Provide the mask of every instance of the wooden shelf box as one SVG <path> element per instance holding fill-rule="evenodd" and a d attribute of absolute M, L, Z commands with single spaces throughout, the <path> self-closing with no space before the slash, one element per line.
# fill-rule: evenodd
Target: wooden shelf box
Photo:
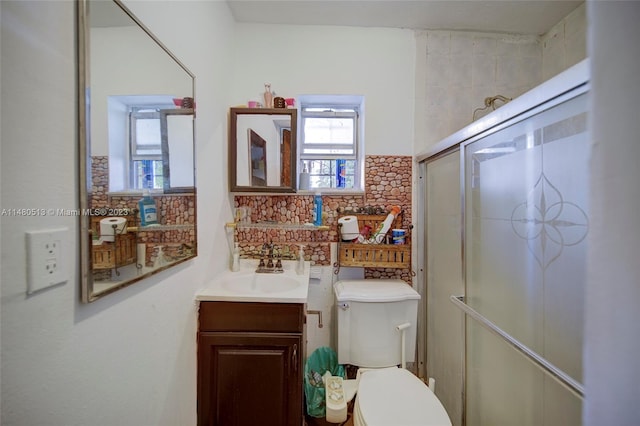
<path fill-rule="evenodd" d="M 347 242 L 340 242 L 338 245 L 338 261 L 340 266 L 384 268 L 396 268 L 407 269 L 411 268 L 411 254 L 410 229 L 406 229 L 407 234 L 405 238 L 405 244 L 367 244 Z M 386 219 L 387 215 L 377 215 L 357 214 L 358 224 L 361 229 L 366 225 L 372 229 L 372 233 Z M 390 229 L 402 228 L 402 212 L 395 217 Z"/>
<path fill-rule="evenodd" d="M 103 269 L 108 269 L 128 265 L 136 262 L 136 235 L 128 233 L 116 236 L 116 242 L 103 242 L 102 244 L 92 246 L 92 266 L 94 270 Z"/>

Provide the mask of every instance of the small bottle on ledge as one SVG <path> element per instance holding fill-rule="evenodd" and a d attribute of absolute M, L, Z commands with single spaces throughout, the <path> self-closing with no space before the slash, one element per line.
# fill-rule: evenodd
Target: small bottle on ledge
<path fill-rule="evenodd" d="M 265 91 L 263 95 L 264 99 L 264 107 L 267 108 L 273 108 L 273 94 L 271 91 L 271 84 L 269 83 L 265 83 Z"/>
<path fill-rule="evenodd" d="M 298 275 L 302 275 L 304 273 L 305 263 L 304 245 L 300 244 L 299 247 L 298 257 L 296 267 L 296 272 Z"/>
<path fill-rule="evenodd" d="M 232 272 L 236 272 L 240 270 L 240 264 L 239 266 L 240 260 L 240 254 L 239 243 L 237 242 L 236 241 L 232 255 L 232 263 L 231 270 Z"/>

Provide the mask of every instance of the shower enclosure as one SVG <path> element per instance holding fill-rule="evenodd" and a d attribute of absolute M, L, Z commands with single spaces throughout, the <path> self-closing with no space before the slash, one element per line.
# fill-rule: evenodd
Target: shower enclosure
<path fill-rule="evenodd" d="M 587 250 L 586 237 L 589 231 L 588 200 L 588 179 L 589 145 L 587 129 L 587 65 L 586 60 L 441 142 L 433 151 L 419 158 L 423 185 L 422 195 L 425 206 L 423 246 L 426 254 L 419 269 L 423 270 L 426 354 L 425 375 L 436 379 L 436 393 L 449 413 L 454 425 L 479 426 L 524 426 L 581 425 L 583 305 Z"/>

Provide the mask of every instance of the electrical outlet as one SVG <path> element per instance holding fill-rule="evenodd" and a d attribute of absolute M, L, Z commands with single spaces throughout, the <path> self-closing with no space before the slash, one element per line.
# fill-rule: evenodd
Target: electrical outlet
<path fill-rule="evenodd" d="M 68 251 L 66 248 L 68 228 L 48 230 L 26 232 L 27 260 L 27 295 L 49 287 L 64 283 L 69 280 L 65 259 L 63 259 L 64 254 Z"/>

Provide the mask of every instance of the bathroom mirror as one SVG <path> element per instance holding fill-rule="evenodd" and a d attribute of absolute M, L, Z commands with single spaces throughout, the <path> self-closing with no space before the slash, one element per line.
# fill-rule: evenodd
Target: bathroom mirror
<path fill-rule="evenodd" d="M 296 180 L 296 155 L 297 109 L 231 108 L 229 124 L 229 179 L 231 192 L 271 192 L 275 193 L 290 192 L 295 192 Z"/>
<path fill-rule="evenodd" d="M 77 21 L 79 104 L 79 155 L 81 259 L 81 296 L 83 302 L 91 302 L 159 272 L 178 265 L 197 255 L 196 198 L 194 144 L 195 105 L 194 100 L 194 76 L 149 30 L 120 0 L 77 0 Z"/>

